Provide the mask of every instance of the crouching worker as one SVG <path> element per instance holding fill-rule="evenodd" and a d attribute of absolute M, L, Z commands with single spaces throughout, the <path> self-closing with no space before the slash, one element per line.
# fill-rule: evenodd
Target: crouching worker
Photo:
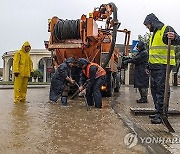
<path fill-rule="evenodd" d="M 56 71 L 53 76 L 51 81 L 50 92 L 49 96 L 50 102 L 56 102 L 61 96 L 61 99 L 62 105 L 67 106 L 68 89 L 68 85 L 66 84 L 70 83 L 74 84 L 75 82 L 76 81 L 71 78 L 71 67 L 72 67 L 75 60 L 73 57 L 66 59 L 63 63 L 59 65 Z"/>
<path fill-rule="evenodd" d="M 83 69 L 82 70 L 80 77 L 80 81 L 79 83 L 80 85 L 79 90 L 85 93 L 86 95 L 87 102 L 89 106 L 93 106 L 95 103 L 95 107 L 98 108 L 102 108 L 102 98 L 100 90 L 100 88 L 103 84 L 105 81 L 105 77 L 106 73 L 104 69 L 102 67 L 95 63 L 90 62 L 87 60 L 83 58 L 79 58 L 78 61 L 78 66 Z M 85 86 L 83 86 L 86 82 L 85 90 L 84 87 Z"/>
<path fill-rule="evenodd" d="M 123 61 L 123 65 L 127 65 L 129 63 L 133 63 L 135 64 L 134 79 L 134 88 L 138 88 L 141 97 L 138 101 L 137 99 L 137 103 L 146 103 L 148 102 L 147 98 L 148 92 L 149 82 L 149 78 L 148 61 L 148 53 L 146 49 L 145 51 L 145 46 L 144 42 L 140 41 L 139 42 L 137 45 L 137 48 L 138 52 L 134 58 Z"/>
<path fill-rule="evenodd" d="M 14 82 L 14 103 L 25 102 L 26 102 L 26 98 L 27 88 L 28 80 L 31 74 L 32 73 L 34 72 L 33 67 L 32 61 L 29 53 L 31 49 L 30 43 L 26 41 L 22 46 L 20 50 L 19 50 L 14 54 L 13 61 L 13 72 L 15 77 Z"/>

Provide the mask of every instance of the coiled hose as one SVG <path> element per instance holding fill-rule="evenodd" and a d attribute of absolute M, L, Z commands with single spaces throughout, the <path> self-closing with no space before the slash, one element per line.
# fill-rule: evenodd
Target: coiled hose
<path fill-rule="evenodd" d="M 112 39 L 111 45 L 108 56 L 107 57 L 104 61 L 103 65 L 102 66 L 103 68 L 107 68 L 106 67 L 110 60 L 114 51 L 115 46 L 116 42 L 116 38 L 117 34 L 118 24 L 114 24 L 113 28 Z M 112 3 L 109 3 L 113 9 L 113 21 L 117 23 L 118 22 L 117 15 L 117 8 L 115 4 L 111 2 Z"/>
<path fill-rule="evenodd" d="M 80 20 L 78 19 L 76 20 L 59 20 L 56 24 L 54 28 L 54 34 L 57 39 L 57 40 L 62 41 L 60 40 L 71 39 L 80 39 Z"/>

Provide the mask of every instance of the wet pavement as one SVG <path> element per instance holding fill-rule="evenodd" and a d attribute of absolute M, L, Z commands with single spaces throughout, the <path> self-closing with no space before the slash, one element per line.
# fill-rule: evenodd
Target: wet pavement
<path fill-rule="evenodd" d="M 121 91 L 119 95 L 114 103 L 113 108 L 119 117 L 126 123 L 129 128 L 131 128 L 132 133 L 136 137 L 138 141 L 137 143 L 140 143 L 146 147 L 150 153 L 173 153 L 178 154 L 180 150 L 180 119 L 180 115 L 169 115 L 168 119 L 175 131 L 175 133 L 169 133 L 166 127 L 162 124 L 154 125 L 156 124 L 151 124 L 150 120 L 148 115 L 141 115 L 135 116 L 130 110 L 130 108 L 150 109 L 154 109 L 154 107 L 151 95 L 149 89 L 149 93 L 148 97 L 149 103 L 144 103 L 142 104 L 136 103 L 136 100 L 139 99 L 139 92 L 131 86 L 121 86 Z M 171 94 L 170 105 L 169 109 L 171 110 L 175 110 L 180 111 L 180 105 L 179 107 L 180 101 L 179 97 L 180 91 L 180 87 L 171 87 Z M 129 143 L 131 144 L 134 142 L 132 141 Z"/>
<path fill-rule="evenodd" d="M 125 121 L 123 116 L 127 114 L 126 112 L 122 113 L 120 106 L 123 100 L 122 95 L 119 94 L 111 98 L 103 98 L 103 109 L 97 109 L 91 106 L 90 111 L 86 111 L 86 109 L 83 98 L 77 98 L 74 100 L 69 101 L 69 107 L 63 107 L 60 103 L 54 104 L 47 103 L 49 91 L 49 87 L 44 88 L 29 88 L 27 94 L 27 99 L 28 103 L 13 104 L 13 89 L 0 89 L 0 153 L 5 154 L 55 154 L 55 153 L 62 154 L 122 154 L 126 153 L 141 154 L 148 153 L 145 145 L 138 143 L 134 146 L 130 148 L 128 143 L 128 139 L 124 141 L 124 137 L 131 133 L 132 131 Z M 120 112 L 116 113 L 112 108 L 112 104 Z M 126 100 L 130 98 L 127 93 Z M 125 92 L 130 91 L 125 88 Z"/>

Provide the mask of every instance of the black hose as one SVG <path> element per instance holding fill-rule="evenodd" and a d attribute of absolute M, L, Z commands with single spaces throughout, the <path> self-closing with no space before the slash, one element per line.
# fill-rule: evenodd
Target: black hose
<path fill-rule="evenodd" d="M 54 28 L 54 34 L 57 39 L 57 40 L 62 41 L 60 40 L 71 39 L 80 39 L 80 21 L 79 19 L 77 20 L 59 20 L 56 24 Z"/>
<path fill-rule="evenodd" d="M 114 51 L 114 47 L 115 47 L 117 32 L 118 26 L 117 22 L 118 24 L 117 15 L 117 8 L 115 4 L 111 2 L 111 3 L 108 4 L 111 5 L 113 9 L 113 21 L 116 23 L 113 25 L 113 29 L 112 40 L 111 45 L 108 56 L 107 55 L 107 59 L 106 57 L 105 60 L 102 66 L 103 68 L 107 68 L 106 67 L 109 62 Z"/>

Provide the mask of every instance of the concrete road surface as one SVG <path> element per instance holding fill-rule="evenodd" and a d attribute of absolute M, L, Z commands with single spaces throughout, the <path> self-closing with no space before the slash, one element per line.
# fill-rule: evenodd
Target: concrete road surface
<path fill-rule="evenodd" d="M 143 145 L 136 143 L 136 146 L 131 147 L 131 140 L 129 141 L 129 136 L 131 131 L 127 125 L 117 115 L 114 111 L 111 106 L 115 98 L 103 98 L 103 109 L 97 109 L 91 106 L 90 111 L 86 111 L 86 109 L 83 98 L 77 98 L 73 101 L 69 101 L 69 107 L 63 107 L 60 103 L 54 104 L 48 104 L 49 87 L 45 88 L 36 88 L 34 89 L 28 89 L 27 96 L 28 103 L 13 104 L 13 89 L 0 89 L 0 154 L 56 154 L 54 153 L 62 154 L 126 154 L 124 153 L 143 154 L 148 153 L 146 149 Z"/>

